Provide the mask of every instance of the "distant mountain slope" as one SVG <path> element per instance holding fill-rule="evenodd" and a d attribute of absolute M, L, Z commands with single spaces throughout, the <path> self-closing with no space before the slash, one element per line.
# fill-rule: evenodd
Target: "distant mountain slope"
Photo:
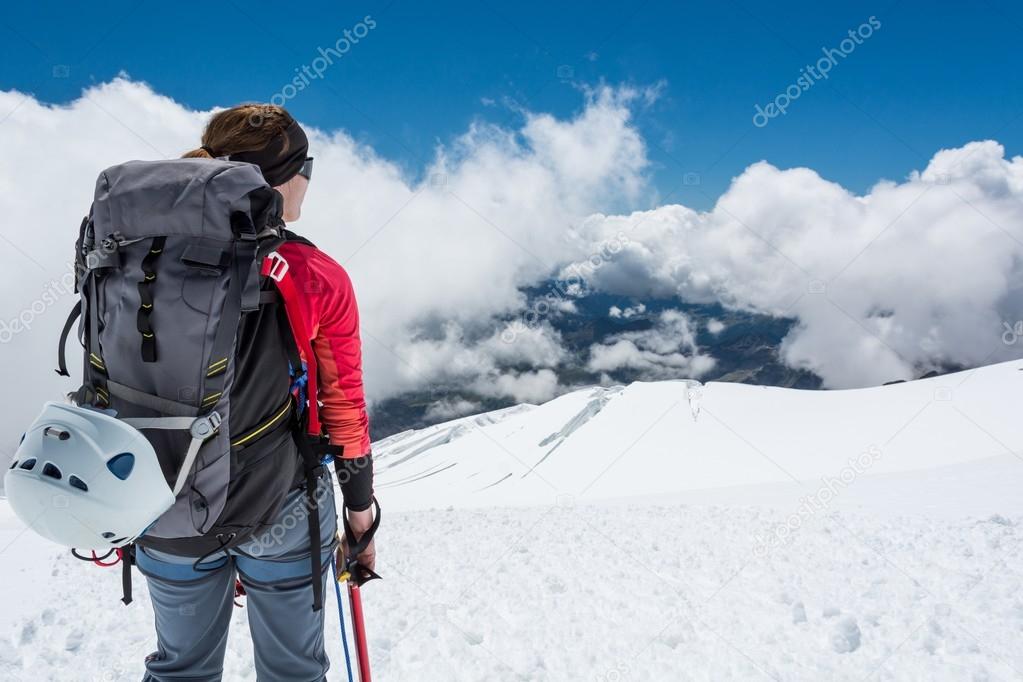
<path fill-rule="evenodd" d="M 569 393 L 538 407 L 522 406 L 395 435 L 374 445 L 381 496 L 404 509 L 433 504 L 462 506 L 548 504 L 561 495 L 587 500 L 666 494 L 717 487 L 816 480 L 824 476 L 838 476 L 846 469 L 870 475 L 926 469 L 1023 451 L 1023 420 L 1018 417 L 1018 397 L 1023 394 L 1023 360 L 933 378 L 873 388 L 838 391 L 813 391 L 712 382 L 636 382 L 627 387 L 589 388 Z"/>

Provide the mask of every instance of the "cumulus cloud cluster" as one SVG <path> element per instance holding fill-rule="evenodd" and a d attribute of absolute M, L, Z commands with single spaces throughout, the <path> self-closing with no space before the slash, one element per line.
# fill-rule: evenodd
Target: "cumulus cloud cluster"
<path fill-rule="evenodd" d="M 415 331 L 397 341 L 392 351 L 392 359 L 405 367 L 409 390 L 426 388 L 446 391 L 452 388 L 462 388 L 482 396 L 511 398 L 518 402 L 538 403 L 549 399 L 558 393 L 559 383 L 554 368 L 566 358 L 560 333 L 545 323 L 537 327 L 517 330 L 514 343 L 507 342 L 503 333 L 513 322 L 494 329 L 488 337 L 476 338 L 457 321 L 444 322 L 440 337 L 423 338 Z"/>
<path fill-rule="evenodd" d="M 690 378 L 699 378 L 712 369 L 716 363 L 713 358 L 700 352 L 690 320 L 683 312 L 675 310 L 665 310 L 658 315 L 655 323 L 649 330 L 624 332 L 613 335 L 604 341 L 591 346 L 587 367 L 590 371 L 608 373 L 623 369 L 638 371 L 643 378 L 652 380 L 683 377 Z M 612 317 L 622 317 L 620 309 L 612 308 Z"/>
<path fill-rule="evenodd" d="M 505 322 L 523 313 L 527 302 L 521 290 L 560 272 L 586 272 L 585 289 L 637 297 L 674 296 L 797 319 L 782 349 L 785 362 L 820 373 L 828 386 L 857 386 L 908 376 L 921 369 L 946 364 L 976 365 L 1019 354 L 1002 342 L 1003 322 L 1022 319 L 1020 258 L 1023 253 L 1023 159 L 1008 159 L 995 141 L 938 152 L 926 168 L 902 182 L 882 182 L 860 197 L 806 169 L 780 170 L 763 161 L 746 168 L 710 211 L 699 212 L 675 204 L 627 214 L 622 209 L 648 205 L 646 145 L 631 115 L 656 95 L 656 89 L 598 87 L 581 93 L 582 107 L 570 118 L 526 111 L 515 128 L 476 122 L 460 137 L 442 146 L 414 178 L 343 131 L 309 131 L 318 167 L 301 221 L 294 227 L 344 264 L 356 285 L 362 316 L 367 390 L 375 400 L 454 381 L 483 395 L 537 403 L 564 389 L 555 370 L 566 357 L 562 339 L 547 321 L 502 341 Z M 20 391 L 6 393 L 2 403 L 12 424 L 29 421 L 40 403 L 73 386 L 48 372 L 63 317 L 74 301 L 67 284 L 72 241 L 100 169 L 133 158 L 171 158 L 195 147 L 208 113 L 193 111 L 126 77 L 88 89 L 68 105 L 48 105 L 20 92 L 0 92 L 0 208 L 4 267 L 0 269 L 0 351 L 5 375 Z M 646 333 L 624 333 L 593 346 L 586 360 L 594 372 L 637 367 L 660 376 L 705 374 L 712 360 L 697 349 L 689 321 L 670 310 Z M 619 247 L 595 268 L 588 259 L 611 239 Z M 558 314 L 574 314 L 570 300 Z"/>
<path fill-rule="evenodd" d="M 515 344 L 500 344 L 496 322 L 520 310 L 525 300 L 519 286 L 546 278 L 564 261 L 585 257 L 587 246 L 564 235 L 594 210 L 609 210 L 638 201 L 644 191 L 645 143 L 631 121 L 633 107 L 655 95 L 640 89 L 602 87 L 582 92 L 582 106 L 576 115 L 565 119 L 525 111 L 517 129 L 476 122 L 460 137 L 439 149 L 417 180 L 344 132 L 309 130 L 317 171 L 297 230 L 343 263 L 355 283 L 363 321 L 364 360 L 368 394 L 376 400 L 469 375 L 482 394 L 537 402 L 554 396 L 558 389 L 557 376 L 547 368 L 560 351 L 553 336 L 520 333 Z M 77 227 L 90 202 L 95 177 L 102 168 L 131 159 L 171 158 L 196 147 L 209 112 L 193 112 L 141 83 L 121 78 L 83 91 L 81 97 L 63 106 L 47 105 L 21 92 L 0 92 L 0 214 L 6 216 L 0 234 L 6 240 L 0 279 L 0 322 L 15 330 L 0 339 L 6 375 L 27 387 L 16 401 L 9 392 L 4 400 L 14 423 L 29 420 L 40 402 L 72 387 L 49 372 L 61 323 L 71 304 L 69 262 Z M 502 360 L 530 366 L 510 371 L 497 368 Z"/>
<path fill-rule="evenodd" d="M 781 350 L 785 363 L 817 372 L 828 387 L 855 387 L 914 377 L 925 371 L 950 366 L 975 366 L 1020 356 L 1020 344 L 1004 343 L 1005 328 L 1023 318 L 1023 158 L 1006 159 L 1003 147 L 992 140 L 938 152 L 922 172 L 915 172 L 903 182 L 881 182 L 861 197 L 803 167 L 783 171 L 765 162 L 755 163 L 738 176 L 711 211 L 699 212 L 675 204 L 625 215 L 591 217 L 581 228 L 594 240 L 624 231 L 630 238 L 616 258 L 592 274 L 590 285 L 599 290 L 633 296 L 678 296 L 693 303 L 719 301 L 729 307 L 797 319 Z"/>

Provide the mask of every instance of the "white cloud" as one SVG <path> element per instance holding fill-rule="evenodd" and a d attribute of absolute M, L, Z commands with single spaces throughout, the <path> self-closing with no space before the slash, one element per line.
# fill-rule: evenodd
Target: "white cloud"
<path fill-rule="evenodd" d="M 510 397 L 517 402 L 535 404 L 545 402 L 555 397 L 559 392 L 559 382 L 556 373 L 549 369 L 542 369 L 537 371 L 515 372 L 503 372 L 494 377 L 482 377 L 474 383 L 474 388 L 479 394 L 499 397 Z"/>
<path fill-rule="evenodd" d="M 484 355 L 503 365 L 527 364 L 534 367 L 554 367 L 566 358 L 567 353 L 563 347 L 561 334 L 546 322 L 533 327 L 512 322 L 479 344 L 479 349 Z"/>
<path fill-rule="evenodd" d="M 631 122 L 630 105 L 651 96 L 647 91 L 601 87 L 584 93 L 581 111 L 566 120 L 528 111 L 519 130 L 478 122 L 451 144 L 440 146 L 419 183 L 409 179 L 397 164 L 382 158 L 344 132 L 309 131 L 317 168 L 302 218 L 294 227 L 340 261 L 352 275 L 361 308 L 367 394 L 376 401 L 422 385 L 432 377 L 475 368 L 501 378 L 497 385 L 513 395 L 546 396 L 552 385 L 549 374 L 498 375 L 492 359 L 480 360 L 485 348 L 467 348 L 461 333 L 424 334 L 446 322 L 472 329 L 472 338 L 486 337 L 491 318 L 520 310 L 525 301 L 518 287 L 540 281 L 568 260 L 586 257 L 585 247 L 561 235 L 592 212 L 635 201 L 644 189 L 645 144 Z M 135 158 L 176 157 L 198 145 L 200 131 L 210 112 L 193 112 L 141 84 L 121 78 L 92 88 L 67 105 L 50 106 L 20 92 L 0 92 L 0 211 L 4 216 L 4 267 L 0 273 L 0 322 L 16 318 L 65 273 L 80 219 L 89 207 L 95 178 L 104 167 Z M 11 423 L 28 423 L 40 403 L 74 387 L 71 381 L 57 379 L 50 371 L 58 332 L 74 296 L 64 293 L 31 320 L 33 326 L 0 347 L 9 383 L 26 387 L 3 400 Z M 532 337 L 513 345 L 524 361 L 548 362 L 558 351 Z"/>
<path fill-rule="evenodd" d="M 711 211 L 699 213 L 677 204 L 621 216 L 594 216 L 580 226 L 594 241 L 622 231 L 630 236 L 621 253 L 591 275 L 590 284 L 604 291 L 632 296 L 679 296 L 690 301 L 720 301 L 727 306 L 798 319 L 781 348 L 785 362 L 817 372 L 831 388 L 877 384 L 946 364 L 979 365 L 1019 356 L 1021 348 L 1002 344 L 1003 323 L 1023 319 L 1023 158 L 1005 159 L 1002 146 L 988 140 L 937 153 L 927 168 L 900 183 L 882 182 L 860 197 L 804 168 L 781 170 L 761 161 L 738 176 Z"/>
<path fill-rule="evenodd" d="M 514 400 L 518 402 L 543 402 L 556 396 L 560 391 L 557 375 L 548 367 L 554 367 L 565 358 L 566 352 L 562 346 L 560 334 L 546 324 L 534 329 L 518 327 L 511 343 L 503 340 L 501 330 L 495 330 L 492 335 L 473 341 L 456 321 L 443 324 L 443 336 L 439 338 L 417 338 L 401 342 L 394 350 L 392 358 L 396 360 L 400 390 L 430 387 L 464 388 L 480 395 Z M 516 370 L 509 367 L 546 368 L 538 370 Z"/>
<path fill-rule="evenodd" d="M 556 312 L 566 314 L 570 314 L 574 315 L 579 313 L 576 303 L 574 301 L 566 299 L 559 299 L 554 302 L 553 307 Z"/>
<path fill-rule="evenodd" d="M 645 379 L 659 379 L 680 377 L 698 378 L 712 369 L 716 363 L 712 357 L 700 353 L 689 319 L 684 313 L 674 310 L 666 310 L 659 314 L 656 325 L 647 330 L 625 332 L 611 336 L 607 341 L 591 346 L 587 368 L 594 372 L 610 372 L 621 369 L 639 370 Z"/>
<path fill-rule="evenodd" d="M 726 327 L 725 323 L 715 318 L 707 319 L 706 326 L 708 332 L 714 335 L 720 334 Z"/>
<path fill-rule="evenodd" d="M 479 403 L 460 398 L 454 399 L 446 398 L 432 403 L 425 413 L 423 418 L 429 423 L 434 423 L 446 421 L 480 412 L 483 406 Z"/>
<path fill-rule="evenodd" d="M 646 305 L 642 303 L 638 303 L 637 305 L 627 307 L 623 309 L 613 304 L 609 309 L 608 316 L 614 319 L 629 319 L 645 313 L 646 309 Z"/>

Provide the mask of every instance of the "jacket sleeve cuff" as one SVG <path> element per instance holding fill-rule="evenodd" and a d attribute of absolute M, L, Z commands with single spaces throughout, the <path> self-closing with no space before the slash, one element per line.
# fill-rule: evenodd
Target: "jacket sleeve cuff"
<path fill-rule="evenodd" d="M 373 467 L 372 454 L 368 454 L 361 457 L 334 459 L 335 470 L 341 490 L 345 508 L 354 511 L 364 511 L 372 506 L 373 494 Z"/>

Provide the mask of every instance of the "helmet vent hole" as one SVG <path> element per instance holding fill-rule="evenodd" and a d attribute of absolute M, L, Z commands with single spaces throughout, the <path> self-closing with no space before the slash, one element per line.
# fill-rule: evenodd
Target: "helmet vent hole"
<path fill-rule="evenodd" d="M 55 465 L 49 462 L 44 465 L 42 472 L 43 475 L 54 479 L 59 480 L 62 478 L 62 473 L 59 468 Z"/>
<path fill-rule="evenodd" d="M 33 469 L 36 463 L 36 458 L 30 458 L 23 461 L 20 465 L 20 469 L 30 471 Z"/>
<path fill-rule="evenodd" d="M 110 531 L 102 533 L 102 537 L 109 540 L 115 537 L 116 534 Z"/>
<path fill-rule="evenodd" d="M 88 488 L 87 484 L 75 475 L 71 475 L 68 480 L 69 485 L 84 492 L 88 492 Z"/>
<path fill-rule="evenodd" d="M 119 545 L 123 543 L 128 538 L 126 537 L 121 537 L 110 541 L 111 543 L 115 545 Z"/>
<path fill-rule="evenodd" d="M 9 468 L 12 469 L 16 468 L 18 464 L 18 460 L 14 460 L 11 464 Z"/>
<path fill-rule="evenodd" d="M 134 467 L 135 461 L 135 456 L 131 453 L 121 453 L 108 460 L 107 467 L 113 475 L 121 480 L 126 480 L 130 475 Z"/>

